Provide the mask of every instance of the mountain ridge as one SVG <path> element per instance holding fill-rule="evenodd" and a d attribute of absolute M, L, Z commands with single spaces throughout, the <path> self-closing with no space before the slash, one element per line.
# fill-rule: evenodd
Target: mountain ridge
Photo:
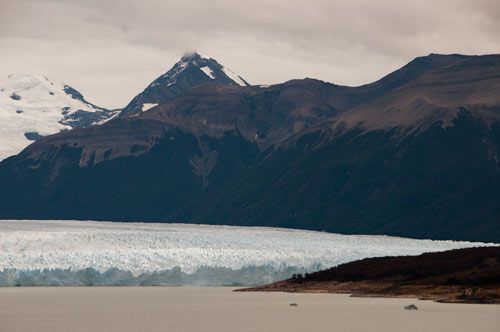
<path fill-rule="evenodd" d="M 384 234 L 422 238 L 499 241 L 497 222 L 500 212 L 495 207 L 500 200 L 498 158 L 500 147 L 500 103 L 497 91 L 500 56 L 453 56 L 417 61 L 417 70 L 410 65 L 372 84 L 359 87 L 345 87 L 310 79 L 294 80 L 267 87 L 209 83 L 189 88 L 186 92 L 135 116 L 119 118 L 97 127 L 70 131 L 39 140 L 18 155 L 0 163 L 0 217 L 5 218 L 39 218 L 144 221 L 182 220 L 199 223 L 292 227 L 347 233 Z M 25 196 L 36 197 L 36 204 L 26 207 L 22 201 Z"/>
<path fill-rule="evenodd" d="M 32 141 L 65 130 L 103 124 L 112 119 L 120 117 L 135 116 L 157 104 L 187 92 L 192 88 L 203 84 L 214 83 L 226 85 L 250 85 L 245 80 L 213 59 L 204 57 L 195 52 L 184 55 L 171 69 L 151 83 L 145 90 L 133 98 L 125 108 L 109 110 L 98 106 L 86 100 L 80 92 L 66 84 L 50 82 L 46 77 L 34 75 L 10 75 L 6 81 L 0 83 L 0 118 L 3 123 L 12 123 L 11 128 L 5 134 L 4 141 L 12 140 L 16 141 L 0 149 L 0 160 L 18 153 Z M 23 107 L 27 108 L 29 119 L 25 122 L 19 114 L 24 112 Z M 47 95 L 54 96 L 51 104 L 43 106 L 47 99 Z M 32 89 L 30 96 L 26 99 L 30 89 Z"/>

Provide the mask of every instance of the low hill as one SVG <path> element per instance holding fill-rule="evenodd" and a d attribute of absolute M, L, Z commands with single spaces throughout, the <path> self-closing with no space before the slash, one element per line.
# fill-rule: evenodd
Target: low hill
<path fill-rule="evenodd" d="M 432 253 L 428 253 L 417 256 L 383 257 L 365 259 L 337 266 L 330 269 L 302 276 L 298 274 L 291 279 L 268 285 L 245 289 L 240 291 L 273 291 L 298 292 L 351 293 L 355 296 L 384 297 L 417 297 L 423 299 L 431 299 L 441 302 L 500 303 L 500 247 L 482 247 L 461 249 Z"/>

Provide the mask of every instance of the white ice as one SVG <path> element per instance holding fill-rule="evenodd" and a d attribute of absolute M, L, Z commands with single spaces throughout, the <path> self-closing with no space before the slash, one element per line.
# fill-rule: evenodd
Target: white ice
<path fill-rule="evenodd" d="M 213 77 L 213 73 L 212 70 L 207 66 L 203 66 L 205 67 L 201 67 L 200 70 L 202 70 L 206 75 L 212 79 L 215 79 L 214 75 Z"/>
<path fill-rule="evenodd" d="M 417 240 L 397 237 L 353 235 L 343 235 L 321 232 L 273 228 L 217 226 L 182 224 L 97 222 L 89 221 L 18 221 L 6 220 L 0 222 L 0 271 L 4 269 L 31 270 L 54 269 L 68 269 L 77 270 L 90 267 L 100 271 L 116 268 L 137 274 L 145 272 L 168 270 L 179 266 L 183 272 L 190 273 L 201 267 L 225 267 L 233 269 L 240 269 L 244 267 L 268 265 L 277 267 L 288 266 L 310 269 L 314 267 L 329 267 L 351 261 L 368 257 L 394 255 L 416 255 L 421 253 L 484 245 L 480 243 L 448 241 Z"/>

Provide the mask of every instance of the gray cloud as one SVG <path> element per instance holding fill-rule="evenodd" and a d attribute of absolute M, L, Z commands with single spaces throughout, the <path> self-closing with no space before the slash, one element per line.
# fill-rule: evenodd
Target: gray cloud
<path fill-rule="evenodd" d="M 1 0 L 0 5 L 0 76 L 12 73 L 33 73 L 45 75 L 54 80 L 65 81 L 80 90 L 91 100 L 98 104 L 110 107 L 121 107 L 154 78 L 169 68 L 185 51 L 195 50 L 218 60 L 255 84 L 267 84 L 281 82 L 292 78 L 313 77 L 340 84 L 356 85 L 370 82 L 395 69 L 417 56 L 433 52 L 474 54 L 499 53 L 500 49 L 500 5 L 497 0 L 444 0 L 440 1 L 364 0 L 255 0 L 251 1 L 219 0 L 210 1 L 194 0 L 173 1 L 159 0 Z"/>

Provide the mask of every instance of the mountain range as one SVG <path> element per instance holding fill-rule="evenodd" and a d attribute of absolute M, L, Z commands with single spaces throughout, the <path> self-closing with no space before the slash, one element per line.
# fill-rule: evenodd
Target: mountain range
<path fill-rule="evenodd" d="M 19 154 L 0 162 L 0 218 L 121 220 L 126 221 L 181 221 L 197 223 L 292 227 L 345 233 L 382 234 L 422 238 L 500 241 L 500 175 L 498 161 L 500 142 L 500 55 L 471 56 L 434 54 L 417 58 L 398 70 L 373 83 L 357 87 L 341 86 L 312 79 L 300 79 L 269 86 L 251 85 L 215 61 L 194 53 L 185 55 L 172 69 L 154 81 L 122 110 L 112 112 L 109 118 L 38 139 Z"/>
<path fill-rule="evenodd" d="M 45 77 L 34 75 L 9 75 L 0 81 L 0 136 L 0 160 L 18 153 L 33 141 L 45 136 L 74 128 L 85 128 L 90 126 L 102 124 L 116 117 L 134 116 L 150 108 L 166 101 L 187 91 L 192 87 L 211 82 L 230 85 L 249 85 L 246 81 L 213 59 L 203 57 L 196 53 L 187 53 L 167 72 L 156 79 L 142 92 L 135 96 L 129 104 L 122 109 L 109 110 L 95 105 L 87 101 L 81 93 L 69 85 L 51 81 Z"/>

